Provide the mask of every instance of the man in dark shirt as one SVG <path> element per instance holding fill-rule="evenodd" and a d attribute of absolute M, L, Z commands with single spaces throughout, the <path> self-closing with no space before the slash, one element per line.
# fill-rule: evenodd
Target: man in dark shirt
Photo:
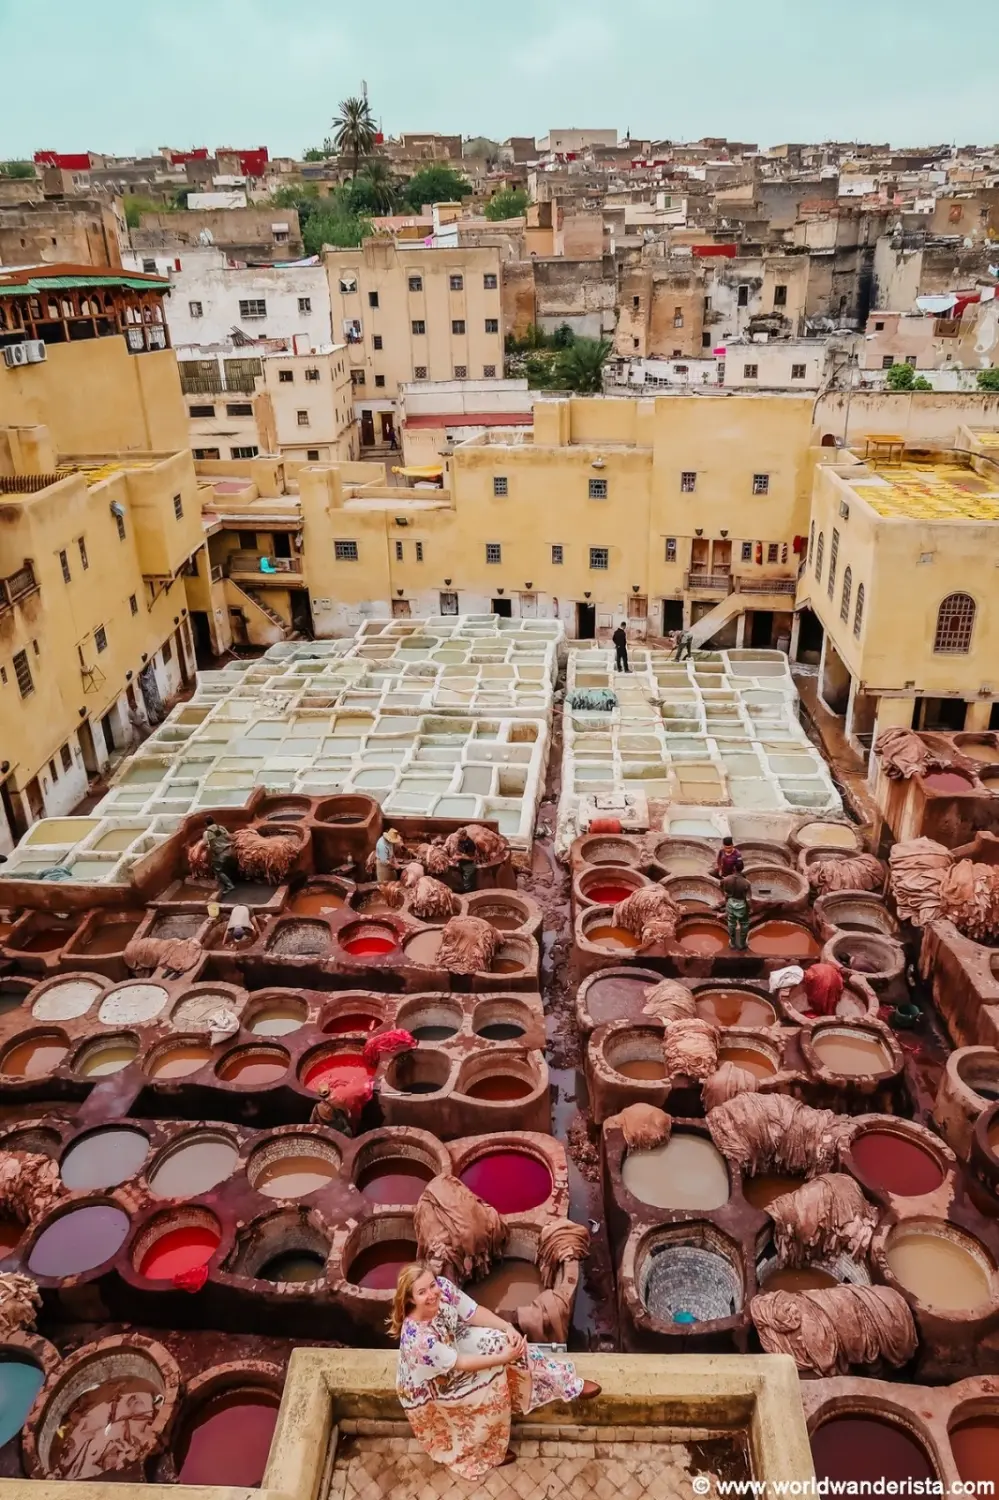
<path fill-rule="evenodd" d="M 750 884 L 742 872 L 741 866 L 721 880 L 721 887 L 726 899 L 726 917 L 730 947 L 736 951 L 745 951 L 747 947 L 750 908 L 749 903 L 751 889 Z"/>
<path fill-rule="evenodd" d="M 612 638 L 615 649 L 615 670 L 630 673 L 628 658 L 626 629 L 623 621 L 614 632 Z"/>
<path fill-rule="evenodd" d="M 722 848 L 718 852 L 716 859 L 715 873 L 716 877 L 721 879 L 742 867 L 742 860 L 741 855 L 731 836 L 729 835 L 723 838 Z"/>

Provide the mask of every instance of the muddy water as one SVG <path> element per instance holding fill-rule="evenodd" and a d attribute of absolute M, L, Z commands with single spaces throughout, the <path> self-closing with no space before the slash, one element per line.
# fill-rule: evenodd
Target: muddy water
<path fill-rule="evenodd" d="M 485 1277 L 468 1285 L 464 1289 L 473 1300 L 503 1318 L 509 1321 L 519 1309 L 532 1303 L 545 1286 L 534 1262 L 510 1258 L 505 1259 Z"/>
<path fill-rule="evenodd" d="M 427 930 L 418 933 L 403 944 L 406 959 L 410 962 L 423 967 L 430 967 L 436 962 L 442 938 L 442 931 Z"/>
<path fill-rule="evenodd" d="M 405 1204 L 415 1204 L 434 1174 L 431 1168 L 424 1163 L 411 1158 L 399 1157 L 387 1157 L 374 1162 L 357 1177 L 356 1187 L 372 1202 L 392 1205 Z"/>
<path fill-rule="evenodd" d="M 719 989 L 699 993 L 695 998 L 695 1008 L 698 1016 L 720 1027 L 762 1027 L 776 1024 L 777 1016 L 776 1010 L 767 1000 L 745 991 Z"/>
<path fill-rule="evenodd" d="M 755 1077 L 761 1079 L 771 1077 L 779 1070 L 778 1065 L 766 1054 L 759 1050 L 748 1047 L 733 1047 L 725 1046 L 720 1050 L 719 1063 L 729 1062 L 749 1072 Z"/>
<path fill-rule="evenodd" d="M 146 1437 L 159 1409 L 159 1389 L 150 1379 L 132 1375 L 107 1381 L 84 1391 L 72 1404 L 64 1416 L 52 1440 L 48 1462 L 50 1472 L 57 1478 L 83 1480 L 96 1478 L 114 1461 L 112 1455 L 124 1451 L 137 1455 L 146 1447 Z"/>
<path fill-rule="evenodd" d="M 609 923 L 603 923 L 585 929 L 585 938 L 591 943 L 611 951 L 627 952 L 639 948 L 640 942 L 638 937 L 625 929 Z"/>
<path fill-rule="evenodd" d="M 861 1076 L 886 1072 L 891 1069 L 891 1058 L 884 1046 L 874 1037 L 855 1032 L 829 1030 L 820 1032 L 813 1036 L 813 1047 L 820 1064 L 831 1072 L 847 1076 Z"/>
<path fill-rule="evenodd" d="M 62 1064 L 69 1050 L 67 1043 L 54 1036 L 40 1036 L 15 1045 L 5 1054 L 0 1070 L 4 1075 L 28 1079 L 38 1078 L 46 1075 Z"/>
<path fill-rule="evenodd" d="M 337 1175 L 336 1164 L 314 1155 L 303 1154 L 279 1157 L 264 1167 L 255 1180 L 256 1191 L 271 1198 L 287 1199 L 298 1198 L 327 1187 Z"/>
<path fill-rule="evenodd" d="M 717 921 L 695 919 L 684 923 L 678 934 L 679 944 L 685 951 L 705 956 L 720 952 L 728 947 L 727 929 Z"/>
<path fill-rule="evenodd" d="M 870 1130 L 855 1136 L 850 1147 L 855 1164 L 870 1183 L 899 1196 L 920 1196 L 933 1192 L 944 1181 L 944 1174 L 936 1158 L 919 1144 L 893 1132 Z"/>
<path fill-rule="evenodd" d="M 524 1098 L 533 1092 L 535 1086 L 529 1081 L 512 1074 L 495 1073 L 481 1077 L 461 1091 L 469 1097 L 486 1101 L 503 1102 Z"/>
<path fill-rule="evenodd" d="M 786 957 L 814 957 L 820 953 L 821 947 L 814 935 L 805 927 L 795 922 L 775 919 L 760 924 L 750 931 L 748 941 L 749 951 L 763 956 Z"/>
<path fill-rule="evenodd" d="M 417 1247 L 415 1241 L 386 1239 L 376 1241 L 355 1256 L 347 1270 L 347 1277 L 353 1284 L 367 1289 L 388 1290 L 394 1288 L 401 1268 L 417 1258 Z"/>
<path fill-rule="evenodd" d="M 958 795 L 970 793 L 973 789 L 972 779 L 956 771 L 935 771 L 921 777 L 924 788 L 939 794 L 949 794 Z"/>
<path fill-rule="evenodd" d="M 900 1284 L 926 1306 L 953 1311 L 966 1311 L 983 1307 L 990 1299 L 990 1282 L 983 1265 L 962 1244 L 936 1234 L 912 1232 L 896 1237 L 887 1247 L 887 1263 Z"/>
<path fill-rule="evenodd" d="M 646 993 L 655 981 L 640 977 L 630 977 L 621 975 L 594 979 L 586 994 L 586 1006 L 596 1025 L 615 1020 L 639 1021 L 645 1019 L 643 1011 Z"/>
<path fill-rule="evenodd" d="M 304 1024 L 305 1018 L 299 1009 L 292 1005 L 283 1006 L 275 1004 L 257 1011 L 248 1025 L 249 1031 L 255 1035 L 266 1036 L 283 1036 L 298 1030 Z"/>
<path fill-rule="evenodd" d="M 162 1081 L 167 1081 L 188 1076 L 203 1067 L 211 1059 L 211 1048 L 206 1044 L 186 1044 L 167 1049 L 157 1054 L 146 1068 L 147 1075 Z"/>
<path fill-rule="evenodd" d="M 625 1061 L 612 1063 L 614 1070 L 631 1079 L 642 1081 L 663 1081 L 665 1077 L 665 1068 L 663 1059 L 649 1058 L 638 1058 Z"/>
<path fill-rule="evenodd" d="M 625 1186 L 639 1201 L 661 1208 L 714 1210 L 727 1203 L 730 1195 L 729 1175 L 725 1160 L 710 1141 L 699 1136 L 675 1132 L 666 1145 L 643 1152 L 629 1152 L 623 1162 L 622 1177 Z"/>
<path fill-rule="evenodd" d="M 235 1055 L 218 1069 L 218 1079 L 227 1082 L 238 1083 L 241 1087 L 258 1086 L 275 1083 L 287 1074 L 289 1058 L 285 1055 L 247 1052 Z"/>
<path fill-rule="evenodd" d="M 925 1481 L 935 1478 L 935 1471 L 923 1447 L 906 1429 L 873 1416 L 851 1414 L 832 1418 L 812 1434 L 811 1447 L 817 1478 L 842 1481 L 887 1480 L 898 1482 L 913 1479 Z"/>
<path fill-rule="evenodd" d="M 743 1179 L 743 1194 L 747 1201 L 756 1208 L 765 1209 L 776 1198 L 793 1191 L 802 1185 L 807 1180 L 803 1177 L 772 1173 L 761 1173 L 755 1176 Z"/>
<path fill-rule="evenodd" d="M 955 1425 L 950 1432 L 950 1443 L 955 1462 L 961 1479 L 968 1482 L 994 1482 L 999 1472 L 999 1415 L 993 1412 L 966 1418 Z"/>
<path fill-rule="evenodd" d="M 786 1291 L 797 1292 L 830 1288 L 838 1285 L 837 1279 L 831 1273 L 814 1266 L 804 1267 L 779 1267 L 769 1272 L 761 1283 L 759 1288 L 763 1292 Z"/>
<path fill-rule="evenodd" d="M 325 1267 L 325 1259 L 316 1252 L 300 1251 L 287 1251 L 274 1256 L 262 1265 L 255 1274 L 257 1278 L 278 1283 L 306 1283 L 314 1281 L 323 1275 Z"/>
<path fill-rule="evenodd" d="M 296 915 L 324 917 L 346 906 L 346 898 L 336 890 L 320 888 L 318 889 L 305 889 L 294 896 L 285 910 Z"/>
<path fill-rule="evenodd" d="M 121 953 L 136 931 L 141 919 L 117 922 L 104 923 L 97 927 L 88 940 L 82 947 L 82 951 L 92 956 Z"/>

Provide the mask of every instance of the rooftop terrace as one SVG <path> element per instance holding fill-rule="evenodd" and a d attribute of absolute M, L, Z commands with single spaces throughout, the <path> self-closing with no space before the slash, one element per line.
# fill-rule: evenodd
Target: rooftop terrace
<path fill-rule="evenodd" d="M 861 470 L 841 475 L 882 518 L 937 522 L 964 520 L 979 522 L 999 521 L 999 466 L 994 468 L 990 461 L 984 461 L 982 473 L 954 452 L 923 462 L 911 455 L 903 455 L 900 461 L 869 459 Z"/>

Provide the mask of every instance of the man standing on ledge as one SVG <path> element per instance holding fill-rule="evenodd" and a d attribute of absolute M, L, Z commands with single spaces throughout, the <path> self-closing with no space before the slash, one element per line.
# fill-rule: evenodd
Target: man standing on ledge
<path fill-rule="evenodd" d="M 614 631 L 612 638 L 615 649 L 615 671 L 622 671 L 626 673 L 630 673 L 628 658 L 626 629 L 623 621 L 618 629 Z"/>

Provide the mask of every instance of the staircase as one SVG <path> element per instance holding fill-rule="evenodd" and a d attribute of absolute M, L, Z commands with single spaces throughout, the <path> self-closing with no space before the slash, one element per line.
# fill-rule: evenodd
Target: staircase
<path fill-rule="evenodd" d="M 690 630 L 692 646 L 696 648 L 704 646 L 723 625 L 747 609 L 770 611 L 793 611 L 795 604 L 796 580 L 785 578 L 745 578 L 737 576 L 732 579 L 732 590 L 692 625 Z"/>
<path fill-rule="evenodd" d="M 227 576 L 224 583 L 226 601 L 229 608 L 239 610 L 246 622 L 248 636 L 251 644 L 267 646 L 291 638 L 293 634 L 291 625 L 262 598 L 256 588 L 243 587 Z"/>

